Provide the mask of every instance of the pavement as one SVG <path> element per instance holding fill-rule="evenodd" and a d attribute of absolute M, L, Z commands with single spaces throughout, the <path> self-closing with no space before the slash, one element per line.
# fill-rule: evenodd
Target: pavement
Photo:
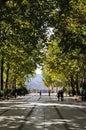
<path fill-rule="evenodd" d="M 56 94 L 51 94 L 51 96 L 48 96 L 47 92 L 46 94 L 42 94 L 42 96 L 41 96 L 38 94 L 29 94 L 25 96 L 17 97 L 16 99 L 14 98 L 8 100 L 4 100 L 0 101 L 0 130 L 86 130 L 86 102 L 83 102 L 79 100 L 75 100 L 73 97 L 69 97 L 65 96 L 64 99 L 64 101 L 58 101 L 57 98 Z"/>

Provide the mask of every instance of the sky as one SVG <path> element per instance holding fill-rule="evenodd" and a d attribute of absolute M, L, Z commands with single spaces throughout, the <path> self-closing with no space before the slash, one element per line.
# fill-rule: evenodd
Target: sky
<path fill-rule="evenodd" d="M 41 69 L 39 68 L 36 69 L 36 74 L 41 74 Z"/>

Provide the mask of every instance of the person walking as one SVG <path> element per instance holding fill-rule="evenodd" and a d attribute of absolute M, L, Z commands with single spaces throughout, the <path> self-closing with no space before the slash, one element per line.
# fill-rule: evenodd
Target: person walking
<path fill-rule="evenodd" d="M 60 87 L 58 87 L 57 92 L 58 102 L 60 99 L 61 94 L 60 91 Z"/>
<path fill-rule="evenodd" d="M 39 93 L 41 97 L 42 94 L 41 89 Z"/>
<path fill-rule="evenodd" d="M 49 96 L 50 96 L 51 90 L 48 91 Z"/>
<path fill-rule="evenodd" d="M 63 87 L 58 87 L 57 93 L 58 101 L 60 100 L 63 101 Z"/>

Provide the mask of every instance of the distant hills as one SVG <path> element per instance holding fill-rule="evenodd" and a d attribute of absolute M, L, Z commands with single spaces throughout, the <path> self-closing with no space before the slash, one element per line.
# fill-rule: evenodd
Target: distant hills
<path fill-rule="evenodd" d="M 28 91 L 29 89 L 38 90 L 36 89 L 41 90 L 42 90 L 46 91 L 47 89 L 47 88 L 44 84 L 42 80 L 42 75 L 41 74 L 37 74 L 36 77 L 31 79 L 31 82 L 26 82 L 27 87 Z"/>

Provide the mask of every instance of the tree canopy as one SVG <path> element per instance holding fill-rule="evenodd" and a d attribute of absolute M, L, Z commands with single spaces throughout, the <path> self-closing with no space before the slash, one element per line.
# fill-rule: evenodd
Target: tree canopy
<path fill-rule="evenodd" d="M 50 82 L 54 83 L 59 78 L 63 79 L 64 82 L 71 81 L 71 84 L 74 89 L 72 82 L 77 80 L 77 82 L 79 82 L 86 79 L 86 60 L 85 62 L 86 56 L 86 2 L 83 0 L 47 0 L 35 0 L 37 1 L 31 0 L 1 0 L 0 3 L 0 60 L 1 76 L 0 80 L 1 84 L 1 89 L 3 89 L 4 82 L 6 84 L 5 87 L 12 86 L 14 79 L 17 83 L 21 78 L 20 82 L 25 80 L 23 80 L 26 74 L 27 75 L 32 75 L 35 71 L 37 64 L 42 65 L 43 67 L 43 72 L 45 76 L 44 79 L 45 83 L 47 81 L 46 76 L 47 75 L 49 75 Z M 76 88 L 78 88 L 77 83 L 76 84 Z M 52 30 L 50 34 L 50 32 L 51 28 Z M 48 84 L 50 84 L 49 81 Z M 46 70 L 46 74 L 45 73 Z"/>

